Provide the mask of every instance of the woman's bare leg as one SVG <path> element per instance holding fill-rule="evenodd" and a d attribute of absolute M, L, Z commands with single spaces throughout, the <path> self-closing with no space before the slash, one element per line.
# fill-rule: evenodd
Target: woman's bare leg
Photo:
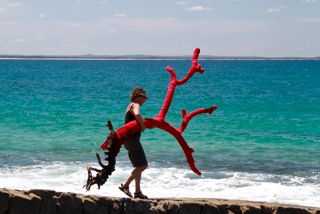
<path fill-rule="evenodd" d="M 147 169 L 147 166 L 140 166 L 142 167 L 138 167 L 134 168 L 134 169 L 131 173 L 131 174 L 123 184 L 123 186 L 128 187 L 129 187 L 129 186 L 134 179 L 135 181 L 135 188 L 136 188 L 135 192 L 137 193 L 141 192 L 140 181 L 141 183 L 141 175 L 144 170 Z"/>

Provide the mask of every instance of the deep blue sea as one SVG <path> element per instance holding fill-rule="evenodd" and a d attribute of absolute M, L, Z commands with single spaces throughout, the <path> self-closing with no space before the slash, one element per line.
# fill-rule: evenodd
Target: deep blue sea
<path fill-rule="evenodd" d="M 171 107 L 165 120 L 178 128 L 182 122 L 181 109 L 185 108 L 188 112 L 215 104 L 219 107 L 211 114 L 201 114 L 192 119 L 183 134 L 186 141 L 195 151 L 193 155 L 202 176 L 198 176 L 190 170 L 180 146 L 170 134 L 158 129 L 147 129 L 142 135 L 142 141 L 150 166 L 143 174 L 142 185 L 143 192 L 150 197 L 187 197 L 236 199 L 272 202 L 320 207 L 320 60 L 199 60 L 205 70 L 203 74 L 196 73 L 186 84 L 177 87 Z M 82 188 L 87 178 L 86 165 L 99 167 L 94 153 L 104 154 L 99 147 L 108 133 L 105 125 L 107 120 L 111 120 L 116 130 L 123 125 L 125 109 L 128 103 L 131 90 L 136 86 L 144 87 L 150 99 L 141 108 L 142 116 L 146 118 L 156 117 L 163 103 L 171 76 L 165 69 L 168 64 L 175 69 L 178 79 L 182 79 L 190 67 L 191 60 L 0 60 L 0 188 L 27 189 L 39 188 L 107 196 L 126 197 L 118 188 L 118 184 L 124 181 L 132 170 L 126 151 L 123 147 L 117 158 L 116 170 L 106 183 L 99 191 L 95 185 L 88 193 Z"/>

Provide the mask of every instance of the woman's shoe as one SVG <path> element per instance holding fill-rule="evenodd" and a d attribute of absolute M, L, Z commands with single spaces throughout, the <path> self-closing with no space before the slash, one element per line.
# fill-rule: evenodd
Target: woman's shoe
<path fill-rule="evenodd" d="M 141 192 L 138 193 L 134 193 L 134 198 L 147 199 L 149 198 Z"/>
<path fill-rule="evenodd" d="M 128 196 L 131 198 L 133 197 L 129 189 L 129 187 L 126 187 L 121 183 L 119 187 L 119 189 L 123 192 Z"/>

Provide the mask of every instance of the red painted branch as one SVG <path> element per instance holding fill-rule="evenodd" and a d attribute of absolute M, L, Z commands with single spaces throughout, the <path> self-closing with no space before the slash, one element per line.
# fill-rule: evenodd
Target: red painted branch
<path fill-rule="evenodd" d="M 164 102 L 160 110 L 158 116 L 157 114 L 157 119 L 160 120 L 164 121 L 167 113 L 169 110 L 170 106 L 172 102 L 173 97 L 175 90 L 176 85 L 175 80 L 172 80 L 169 84 L 167 94 Z"/>
<path fill-rule="evenodd" d="M 164 121 L 160 121 L 155 119 L 147 118 L 144 121 L 146 128 L 151 128 L 156 127 L 165 131 L 169 133 L 173 136 L 174 136 L 183 150 L 184 153 L 188 163 L 193 172 L 201 176 L 201 172 L 196 167 L 194 162 L 195 162 L 193 157 L 192 154 L 194 151 L 191 147 L 189 147 L 187 143 L 179 131 L 174 127 L 170 124 Z M 133 122 L 128 123 L 123 126 L 118 130 L 117 130 L 116 134 L 113 139 L 113 143 L 115 143 L 115 151 L 116 155 L 118 154 L 122 146 L 127 139 L 134 133 L 140 130 L 140 126 L 139 125 L 136 121 L 131 121 Z M 101 145 L 101 148 L 104 149 L 108 148 L 108 146 L 109 142 L 107 140 L 105 143 Z"/>
<path fill-rule="evenodd" d="M 198 48 L 197 47 L 194 51 L 192 59 L 192 65 L 185 77 L 182 79 L 177 81 L 177 85 L 181 85 L 188 81 L 196 72 L 203 73 L 204 71 L 204 70 L 199 63 L 198 65 L 198 58 L 200 53 L 200 49 Z"/>
<path fill-rule="evenodd" d="M 193 172 L 201 176 L 201 172 L 196 168 L 192 154 L 194 151 L 187 143 L 183 137 L 181 133 L 185 130 L 190 120 L 195 116 L 203 113 L 207 113 L 211 114 L 217 107 L 213 106 L 207 109 L 204 108 L 196 110 L 192 112 L 187 115 L 184 109 L 182 111 L 183 121 L 179 129 L 177 129 L 170 124 L 165 121 L 165 117 L 170 107 L 176 86 L 181 85 L 187 82 L 196 72 L 203 73 L 204 70 L 198 62 L 199 52 L 200 54 L 200 49 L 196 48 L 193 54 L 192 61 L 192 65 L 190 69 L 184 78 L 180 80 L 177 80 L 175 71 L 169 66 L 167 66 L 167 70 L 171 76 L 171 80 L 168 86 L 168 89 L 166 97 L 162 107 L 161 108 L 159 113 L 156 118 L 149 119 L 144 119 L 144 121 L 146 128 L 152 128 L 156 127 L 165 131 L 171 134 L 176 139 L 183 150 L 188 163 Z M 111 133 L 108 138 L 101 146 L 102 149 L 107 149 L 111 141 L 115 144 L 114 151 L 116 156 L 119 152 L 121 147 L 126 140 L 134 133 L 140 130 L 140 127 L 136 121 L 131 121 L 133 122 L 128 123 L 123 126 L 115 133 Z"/>
<path fill-rule="evenodd" d="M 200 49 L 196 48 L 194 51 L 192 59 L 192 65 L 191 67 L 184 78 L 180 80 L 177 80 L 175 71 L 169 66 L 167 66 L 166 70 L 170 73 L 171 77 L 171 80 L 168 86 L 168 89 L 166 97 L 162 107 L 161 108 L 157 117 L 158 120 L 165 120 L 166 115 L 169 110 L 173 97 L 176 85 L 181 85 L 187 82 L 196 72 L 202 73 L 205 71 L 204 70 L 198 62 L 198 58 L 200 53 Z"/>
<path fill-rule="evenodd" d="M 201 175 L 201 173 L 195 165 L 195 162 L 193 157 L 192 154 L 194 151 L 187 143 L 179 131 L 170 124 L 164 121 L 160 121 L 162 122 L 157 123 L 157 127 L 169 133 L 173 136 L 174 136 L 183 150 L 184 153 L 187 160 L 187 162 L 189 165 L 189 166 L 193 172 L 199 175 Z"/>
<path fill-rule="evenodd" d="M 217 107 L 218 106 L 214 105 L 209 108 L 201 108 L 192 112 L 190 112 L 187 116 L 186 114 L 186 110 L 184 109 L 182 109 L 182 113 L 183 121 L 181 125 L 178 129 L 178 130 L 181 134 L 185 129 L 187 126 L 189 122 L 194 116 L 205 113 L 212 114 L 213 111 L 217 109 Z"/>

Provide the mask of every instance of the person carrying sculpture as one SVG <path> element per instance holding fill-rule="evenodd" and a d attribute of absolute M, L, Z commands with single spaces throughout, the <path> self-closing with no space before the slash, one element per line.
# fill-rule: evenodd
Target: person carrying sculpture
<path fill-rule="evenodd" d="M 142 193 L 140 184 L 141 180 L 142 173 L 148 166 L 148 162 L 143 148 L 140 141 L 141 134 L 145 129 L 145 125 L 142 117 L 140 112 L 140 108 L 145 102 L 148 98 L 147 94 L 146 94 L 145 90 L 140 87 L 135 87 L 131 93 L 130 97 L 131 103 L 127 106 L 125 116 L 125 124 L 135 120 L 137 121 L 141 128 L 139 131 L 131 135 L 129 139 L 124 143 L 124 146 L 128 152 L 129 158 L 134 168 L 130 175 L 125 182 L 120 184 L 119 189 L 123 192 L 129 197 L 133 197 L 129 189 L 130 184 L 134 179 L 135 183 L 135 187 L 134 198 L 138 198 L 147 199 L 148 197 Z"/>

